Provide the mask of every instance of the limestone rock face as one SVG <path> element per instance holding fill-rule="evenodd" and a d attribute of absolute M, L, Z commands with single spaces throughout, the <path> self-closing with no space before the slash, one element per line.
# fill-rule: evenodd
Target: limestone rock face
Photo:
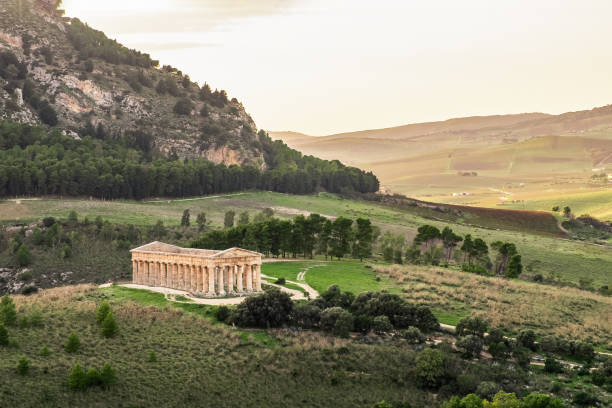
<path fill-rule="evenodd" d="M 38 111 L 22 91 L 27 80 L 39 99 L 48 101 L 57 114 L 59 127 L 65 132 L 80 138 L 100 126 L 108 137 L 117 139 L 139 133 L 147 134 L 153 148 L 164 154 L 187 158 L 205 158 L 216 163 L 263 166 L 263 155 L 257 136 L 257 126 L 239 101 L 225 98 L 220 104 L 213 87 L 208 96 L 200 92 L 200 86 L 190 81 L 186 75 L 174 68 L 150 68 L 134 63 L 128 64 L 115 59 L 89 56 L 76 47 L 71 32 L 74 21 L 63 17 L 42 0 L 3 0 L 0 4 L 0 53 L 9 52 L 26 68 L 25 78 L 16 69 L 0 77 L 0 120 L 6 118 L 29 124 L 42 124 Z M 192 107 L 190 114 L 185 115 L 174 112 L 176 104 L 187 99 Z M 157 92 L 156 87 L 162 82 L 177 84 L 173 92 Z M 126 54 L 132 52 L 116 44 L 117 49 Z"/>

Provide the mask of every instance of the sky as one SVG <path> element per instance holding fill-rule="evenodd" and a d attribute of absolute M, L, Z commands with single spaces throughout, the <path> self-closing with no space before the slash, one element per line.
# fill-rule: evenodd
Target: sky
<path fill-rule="evenodd" d="M 270 131 L 295 131 L 317 136 L 349 131 L 380 128 L 466 116 L 530 112 L 561 113 L 612 104 L 612 55 L 610 51 L 612 0 L 375 0 L 63 0 L 68 16 L 77 17 L 129 47 L 150 53 L 154 59 L 179 69 L 201 84 L 206 82 L 240 100 L 260 128 Z"/>

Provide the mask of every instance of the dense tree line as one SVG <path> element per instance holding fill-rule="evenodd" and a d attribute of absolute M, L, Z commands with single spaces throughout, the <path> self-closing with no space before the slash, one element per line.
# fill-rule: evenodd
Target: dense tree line
<path fill-rule="evenodd" d="M 267 158 L 276 165 L 264 170 L 248 165 L 243 166 L 215 164 L 204 159 L 184 160 L 161 157 L 153 158 L 151 152 L 151 138 L 141 132 L 126 132 L 125 137 L 115 139 L 108 136 L 103 128 L 90 129 L 82 133 L 89 134 L 93 133 L 96 138 L 88 137 L 78 140 L 65 136 L 57 129 L 48 132 L 41 128 L 4 121 L 0 123 L 0 196 L 52 195 L 89 196 L 108 199 L 122 198 L 139 199 L 154 196 L 183 197 L 254 189 L 258 189 L 296 194 L 306 194 L 321 190 L 333 192 L 365 192 L 378 190 L 378 181 L 374 175 L 336 162 L 330 162 L 304 156 L 292 150 L 293 159 L 286 158 L 288 148 L 267 153 Z"/>
<path fill-rule="evenodd" d="M 150 55 L 136 50 L 126 48 L 115 40 L 111 40 L 101 31 L 93 29 L 75 17 L 68 26 L 67 35 L 72 44 L 79 52 L 82 59 L 86 59 L 94 57 L 99 58 L 111 64 L 124 64 L 146 68 L 159 66 L 159 62 L 151 59 Z"/>
<path fill-rule="evenodd" d="M 312 258 L 315 253 L 331 257 L 342 258 L 346 256 L 363 259 L 371 257 L 374 238 L 374 229 L 369 219 L 360 218 L 354 221 L 347 218 L 341 217 L 331 220 L 316 214 L 311 214 L 307 217 L 299 215 L 292 220 L 285 220 L 272 217 L 267 218 L 259 216 L 254 222 L 248 223 L 248 218 L 233 228 L 233 212 L 227 212 L 226 216 L 225 225 L 230 227 L 223 230 L 212 230 L 204 234 L 190 245 L 195 248 L 222 249 L 237 247 L 254 250 L 269 256 L 295 257 L 300 256 Z"/>

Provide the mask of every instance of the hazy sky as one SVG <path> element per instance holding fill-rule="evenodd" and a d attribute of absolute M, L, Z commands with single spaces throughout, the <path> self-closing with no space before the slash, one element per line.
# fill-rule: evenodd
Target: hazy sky
<path fill-rule="evenodd" d="M 610 51 L 612 4 L 611 0 L 375 0 L 64 0 L 63 5 L 69 16 L 76 16 L 130 47 L 148 52 L 163 64 L 170 64 L 190 75 L 193 80 L 227 90 L 229 95 L 241 100 L 260 128 L 268 130 L 293 130 L 315 135 L 384 127 L 463 116 L 536 111 L 554 113 L 591 108 L 612 103 L 612 55 Z"/>

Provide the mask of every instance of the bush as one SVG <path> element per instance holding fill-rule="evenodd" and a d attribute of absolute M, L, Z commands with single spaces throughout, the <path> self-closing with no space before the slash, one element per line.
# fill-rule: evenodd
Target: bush
<path fill-rule="evenodd" d="M 118 327 L 114 317 L 112 311 L 109 311 L 104 319 L 102 323 L 102 333 L 105 337 L 109 338 L 114 336 L 117 332 L 118 331 Z"/>
<path fill-rule="evenodd" d="M 21 356 L 19 360 L 17 366 L 17 370 L 18 374 L 23 376 L 27 375 L 30 367 L 30 363 L 29 359 L 25 356 Z"/>
<path fill-rule="evenodd" d="M 575 394 L 572 402 L 578 406 L 596 406 L 599 402 L 599 400 L 594 396 L 584 391 L 581 391 Z"/>
<path fill-rule="evenodd" d="M 491 399 L 497 394 L 500 389 L 499 385 L 494 382 L 490 381 L 482 381 L 478 386 L 476 390 L 476 394 L 477 394 L 483 398 L 487 399 Z"/>
<path fill-rule="evenodd" d="M 372 324 L 372 329 L 375 333 L 380 334 L 391 332 L 393 330 L 393 326 L 390 322 L 389 318 L 387 316 L 381 315 L 383 316 L 377 316 L 373 319 Z"/>
<path fill-rule="evenodd" d="M 428 348 L 419 353 L 416 359 L 415 372 L 416 377 L 421 386 L 426 387 L 433 387 L 437 386 L 442 378 L 445 374 L 444 360 L 444 356 L 442 352 L 435 349 Z"/>
<path fill-rule="evenodd" d="M 62 246 L 61 253 L 61 258 L 64 259 L 71 257 L 72 253 L 72 249 L 70 245 L 66 243 Z"/>
<path fill-rule="evenodd" d="M 68 338 L 66 345 L 64 347 L 66 351 L 66 352 L 71 353 L 78 351 L 81 345 L 80 341 L 78 337 L 75 333 L 71 333 Z"/>
<path fill-rule="evenodd" d="M 215 312 L 215 317 L 218 321 L 222 322 L 226 322 L 228 319 L 230 315 L 230 311 L 229 307 L 225 306 L 222 305 L 217 308 Z"/>
<path fill-rule="evenodd" d="M 9 344 L 9 340 L 8 331 L 4 325 L 5 324 L 0 323 L 0 346 L 8 346 Z"/>
<path fill-rule="evenodd" d="M 335 307 L 327 308 L 321 312 L 321 319 L 320 323 L 321 329 L 334 335 L 344 337 L 348 337 L 349 333 L 353 328 L 353 315 L 340 307 Z"/>
<path fill-rule="evenodd" d="M 32 259 L 29 250 L 25 244 L 22 244 L 19 248 L 16 255 L 18 265 L 24 267 L 22 266 L 27 266 L 31 263 Z"/>
<path fill-rule="evenodd" d="M 560 399 L 554 398 L 548 395 L 544 394 L 537 393 L 533 393 L 528 395 L 523 399 L 523 403 L 522 408 L 562 408 L 566 406 Z"/>
<path fill-rule="evenodd" d="M 8 326 L 16 324 L 17 320 L 17 315 L 15 305 L 11 297 L 7 294 L 3 296 L 0 302 L 0 324 L 6 325 Z"/>
<path fill-rule="evenodd" d="M 288 294 L 281 292 L 277 289 L 273 289 L 257 296 L 249 297 L 237 307 L 235 316 L 236 322 L 239 326 L 246 327 L 259 327 L 263 328 L 272 327 L 279 327 L 287 323 L 293 308 L 293 303 Z"/>
<path fill-rule="evenodd" d="M 102 301 L 98 307 L 96 315 L 96 322 L 101 325 L 108 314 L 111 310 L 109 303 L 106 301 Z"/>
<path fill-rule="evenodd" d="M 291 316 L 291 321 L 294 326 L 299 327 L 305 329 L 309 329 L 313 328 L 318 327 L 320 322 L 321 316 L 321 309 L 313 304 L 302 304 L 294 306 Z"/>
<path fill-rule="evenodd" d="M 333 307 L 341 307 L 347 309 L 349 308 L 355 299 L 354 293 L 348 292 L 342 292 L 337 285 L 331 285 L 326 291 L 321 294 L 321 298 L 326 301 L 326 308 Z"/>
<path fill-rule="evenodd" d="M 46 101 L 42 101 L 39 111 L 39 115 L 42 122 L 50 126 L 55 126 L 58 122 L 57 114 L 54 108 Z"/>
<path fill-rule="evenodd" d="M 102 385 L 106 387 L 116 382 L 116 372 L 114 371 L 109 363 L 105 363 L 105 364 L 100 372 L 100 377 Z"/>
<path fill-rule="evenodd" d="M 521 330 L 517 337 L 517 341 L 518 345 L 529 349 L 533 351 L 537 351 L 537 346 L 535 342 L 536 341 L 536 337 L 535 333 L 531 330 Z"/>
<path fill-rule="evenodd" d="M 513 356 L 516 360 L 518 365 L 523 368 L 526 369 L 529 367 L 531 359 L 529 349 L 519 347 L 514 350 L 513 351 Z"/>
<path fill-rule="evenodd" d="M 458 347 L 463 349 L 463 357 L 468 358 L 479 357 L 483 347 L 483 340 L 479 336 L 473 335 L 469 335 L 459 338 L 456 344 Z"/>
<path fill-rule="evenodd" d="M 425 331 L 433 330 L 439 327 L 437 320 L 432 314 L 430 309 L 424 306 L 417 307 L 410 304 L 397 295 L 377 292 L 366 292 L 358 295 L 352 303 L 351 310 L 354 316 L 366 315 L 372 318 L 383 315 L 388 317 L 395 329 L 401 329 L 413 326 Z"/>
<path fill-rule="evenodd" d="M 189 115 L 193 109 L 195 107 L 194 106 L 191 100 L 187 98 L 181 98 L 175 105 L 173 109 L 173 112 L 180 115 Z"/>
<path fill-rule="evenodd" d="M 44 226 L 48 228 L 52 226 L 52 225 L 56 223 L 56 221 L 54 217 L 44 217 L 42 221 Z"/>
<path fill-rule="evenodd" d="M 413 344 L 417 344 L 424 343 L 425 341 L 425 337 L 418 328 L 411 326 L 401 331 L 400 332 L 400 336 L 408 341 L 409 343 Z"/>
<path fill-rule="evenodd" d="M 546 357 L 544 370 L 549 373 L 562 373 L 564 370 L 563 365 L 555 359 L 551 357 L 548 358 L 547 359 Z"/>
<path fill-rule="evenodd" d="M 34 285 L 27 285 L 23 287 L 22 286 L 21 293 L 23 295 L 28 295 L 39 292 L 38 291 L 38 288 Z"/>
<path fill-rule="evenodd" d="M 157 357 L 155 351 L 150 351 L 148 355 L 148 357 L 147 361 L 150 363 L 158 362 L 157 361 Z"/>
<path fill-rule="evenodd" d="M 40 356 L 46 357 L 50 355 L 51 353 L 51 352 L 47 345 L 43 345 L 39 352 Z"/>
<path fill-rule="evenodd" d="M 286 279 L 284 278 L 279 278 L 273 283 L 280 285 L 285 285 L 286 283 Z"/>

